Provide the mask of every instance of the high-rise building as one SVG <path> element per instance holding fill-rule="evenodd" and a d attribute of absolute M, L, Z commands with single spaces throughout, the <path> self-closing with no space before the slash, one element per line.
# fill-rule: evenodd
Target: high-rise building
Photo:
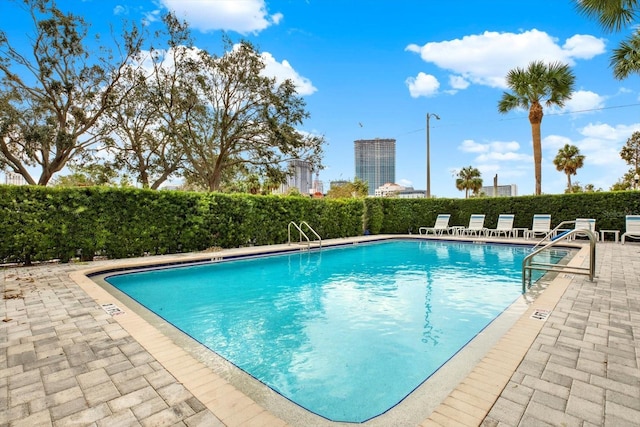
<path fill-rule="evenodd" d="M 355 177 L 368 183 L 368 195 L 374 195 L 376 189 L 386 183 L 395 183 L 395 139 L 381 139 L 377 138 L 372 140 L 357 140 L 354 142 L 355 156 Z"/>
<path fill-rule="evenodd" d="M 287 176 L 286 189 L 297 188 L 301 194 L 309 195 L 313 187 L 312 166 L 309 162 L 302 160 L 295 159 L 289 161 L 288 165 L 289 167 L 289 172 Z"/>
<path fill-rule="evenodd" d="M 319 178 L 319 172 L 316 172 L 316 177 L 314 181 L 313 182 L 313 186 L 312 190 L 314 194 L 318 194 L 317 193 L 321 194 L 324 192 L 323 183 Z"/>

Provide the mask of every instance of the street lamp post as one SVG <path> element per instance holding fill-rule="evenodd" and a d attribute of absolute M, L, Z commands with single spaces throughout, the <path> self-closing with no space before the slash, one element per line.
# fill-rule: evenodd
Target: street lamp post
<path fill-rule="evenodd" d="M 640 180 L 640 176 L 637 172 L 634 176 L 634 184 L 635 182 L 634 189 L 638 190 L 638 184 Z"/>
<path fill-rule="evenodd" d="M 431 199 L 430 180 L 430 118 L 433 117 L 438 120 L 441 118 L 438 115 L 433 113 L 427 113 L 426 116 L 426 197 Z"/>

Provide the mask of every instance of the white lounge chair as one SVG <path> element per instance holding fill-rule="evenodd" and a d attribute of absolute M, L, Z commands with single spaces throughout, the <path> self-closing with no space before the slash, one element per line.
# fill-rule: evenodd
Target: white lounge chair
<path fill-rule="evenodd" d="M 547 214 L 535 214 L 533 218 L 532 226 L 531 230 L 527 230 L 525 233 L 527 238 L 534 238 L 540 235 L 547 236 L 551 230 L 551 215 Z"/>
<path fill-rule="evenodd" d="M 485 214 L 472 214 L 470 218 L 468 227 L 461 230 L 461 235 L 474 235 L 479 236 L 485 233 L 486 228 L 484 226 Z"/>
<path fill-rule="evenodd" d="M 498 219 L 497 224 L 495 229 L 487 229 L 485 232 L 486 235 L 491 236 L 499 236 L 503 233 L 505 237 L 515 237 L 515 231 L 513 225 L 515 214 L 500 214 Z"/>
<path fill-rule="evenodd" d="M 625 233 L 621 237 L 621 243 L 624 244 L 626 238 L 640 239 L 640 215 L 626 215 L 626 220 Z"/>
<path fill-rule="evenodd" d="M 595 229 L 596 220 L 588 218 L 577 218 L 575 222 L 574 229 L 577 230 L 588 230 L 592 232 L 598 241 L 598 235 Z M 587 237 L 586 233 L 580 233 L 578 232 L 572 236 L 573 240 L 576 237 Z"/>
<path fill-rule="evenodd" d="M 420 235 L 426 235 L 431 232 L 435 235 L 442 235 L 445 231 L 449 234 L 449 226 L 450 214 L 439 214 L 436 219 L 435 223 L 433 227 L 420 227 L 418 231 Z"/>

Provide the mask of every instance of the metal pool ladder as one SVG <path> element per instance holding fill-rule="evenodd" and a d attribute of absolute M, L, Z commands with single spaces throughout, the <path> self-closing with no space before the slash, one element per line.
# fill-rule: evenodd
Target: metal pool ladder
<path fill-rule="evenodd" d="M 310 248 L 312 243 L 317 243 L 320 248 L 322 247 L 322 240 L 318 233 L 305 221 L 303 221 L 298 224 L 292 221 L 288 225 L 288 243 L 290 246 L 292 241 L 291 237 L 292 227 L 299 232 L 299 244 L 307 244 L 307 249 Z M 303 231 L 303 227 L 306 227 L 307 231 L 313 234 L 317 240 L 310 240 L 306 233 Z"/>
<path fill-rule="evenodd" d="M 539 248 L 525 257 L 522 263 L 522 293 L 524 294 L 531 284 L 531 270 L 539 270 L 559 272 L 564 272 L 570 274 L 577 274 L 588 275 L 591 282 L 595 275 L 596 247 L 596 236 L 591 230 L 583 229 L 573 229 L 562 233 L 554 238 L 547 244 Z M 571 267 L 564 265 L 534 262 L 533 259 L 539 253 L 556 245 L 562 241 L 576 234 L 586 235 L 588 237 L 590 246 L 588 267 Z M 563 221 L 551 232 L 545 238 L 557 230 L 560 226 L 571 223 L 575 223 L 575 221 Z M 536 249 L 542 241 L 537 243 L 533 249 Z"/>

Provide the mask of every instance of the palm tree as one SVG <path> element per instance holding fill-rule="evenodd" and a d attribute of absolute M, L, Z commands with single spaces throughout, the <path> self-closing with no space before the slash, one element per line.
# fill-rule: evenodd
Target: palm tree
<path fill-rule="evenodd" d="M 579 148 L 573 145 L 565 144 L 565 147 L 560 148 L 553 162 L 558 171 L 562 171 L 566 174 L 568 179 L 566 192 L 570 193 L 574 192 L 571 180 L 571 175 L 576 175 L 579 168 L 583 167 L 585 156 L 580 154 Z"/>
<path fill-rule="evenodd" d="M 531 125 L 535 175 L 535 195 L 541 195 L 541 162 L 542 158 L 541 137 L 541 125 L 543 114 L 542 101 L 549 107 L 554 106 L 563 107 L 566 101 L 570 99 L 574 88 L 575 76 L 568 65 L 557 62 L 548 65 L 539 60 L 530 63 L 526 69 L 516 68 L 509 71 L 506 77 L 506 84 L 514 93 L 504 92 L 502 97 L 498 104 L 498 111 L 504 114 L 517 108 L 529 109 L 529 120 Z"/>
<path fill-rule="evenodd" d="M 465 198 L 468 198 L 469 190 L 471 190 L 474 194 L 478 192 L 482 187 L 483 180 L 482 180 L 480 171 L 476 168 L 470 166 L 461 169 L 458 174 L 458 178 L 456 180 L 456 188 L 461 191 L 465 189 Z"/>
<path fill-rule="evenodd" d="M 640 73 L 640 33 L 635 22 L 636 18 L 640 15 L 640 3 L 634 0 L 627 0 L 623 1 L 619 0 L 580 0 L 575 2 L 577 10 L 588 17 L 597 19 L 604 30 L 610 32 L 619 32 L 622 28 L 633 27 L 633 33 L 626 40 L 622 41 L 615 50 L 614 48 L 610 61 L 615 77 L 620 80 L 627 78 L 632 73 Z"/>

